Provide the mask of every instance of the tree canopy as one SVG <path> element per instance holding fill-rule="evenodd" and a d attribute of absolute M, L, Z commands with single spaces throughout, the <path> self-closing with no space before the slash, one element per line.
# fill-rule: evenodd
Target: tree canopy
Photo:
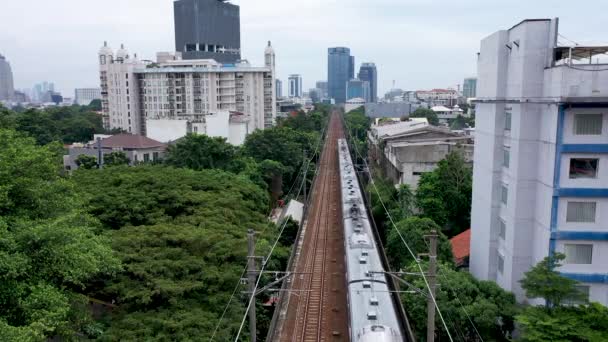
<path fill-rule="evenodd" d="M 423 216 L 429 217 L 442 227 L 444 232 L 448 237 L 452 237 L 470 228 L 470 218 L 472 195 L 472 168 L 466 164 L 463 155 L 458 151 L 454 151 L 447 155 L 445 159 L 440 161 L 437 168 L 431 172 L 423 174 L 419 182 L 418 189 L 416 195 L 417 206 L 421 211 Z"/>
<path fill-rule="evenodd" d="M 227 142 L 225 138 L 217 137 L 210 137 L 206 135 L 190 134 L 185 137 L 178 140 L 175 144 L 169 145 L 165 159 L 165 163 L 172 166 L 189 168 L 193 170 L 216 169 L 214 168 L 225 170 L 229 169 L 237 152 L 237 148 Z"/>
<path fill-rule="evenodd" d="M 84 291 L 85 284 L 94 277 L 111 274 L 119 269 L 119 262 L 114 256 L 106 239 L 96 234 L 99 223 L 83 211 L 82 202 L 70 182 L 59 176 L 59 157 L 52 146 L 38 147 L 33 139 L 13 131 L 0 129 L 0 258 L 0 341 L 42 341 L 48 338 L 58 336 L 70 338 L 94 325 L 85 305 L 87 301 Z"/>
<path fill-rule="evenodd" d="M 429 124 L 436 126 L 439 125 L 439 119 L 436 113 L 432 110 L 427 108 L 420 107 L 410 114 L 411 119 L 412 118 L 427 118 Z"/>

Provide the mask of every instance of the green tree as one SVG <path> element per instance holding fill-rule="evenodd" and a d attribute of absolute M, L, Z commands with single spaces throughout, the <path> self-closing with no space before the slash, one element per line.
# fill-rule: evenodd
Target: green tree
<path fill-rule="evenodd" d="M 129 165 L 131 161 L 130 160 L 124 152 L 116 151 L 111 153 L 103 155 L 104 166 L 110 166 Z"/>
<path fill-rule="evenodd" d="M 88 106 L 88 110 L 92 111 L 99 112 L 102 110 L 102 104 L 100 99 L 94 99 L 96 100 L 92 100 Z"/>
<path fill-rule="evenodd" d="M 394 269 L 399 269 L 410 264 L 412 257 L 408 250 L 404 245 L 403 240 L 405 240 L 416 257 L 419 254 L 428 253 L 429 248 L 425 236 L 431 233 L 432 229 L 439 233 L 438 255 L 438 259 L 449 264 L 453 264 L 453 257 L 449 240 L 440 231 L 440 227 L 429 218 L 410 217 L 396 223 L 396 227 L 389 230 L 386 247 L 386 251 L 389 262 Z"/>
<path fill-rule="evenodd" d="M 410 114 L 411 119 L 412 118 L 427 118 L 429 124 L 436 126 L 439 125 L 439 120 L 437 115 L 433 110 L 426 108 L 420 107 Z"/>
<path fill-rule="evenodd" d="M 0 284 L 0 341 L 43 341 L 55 336 L 69 338 L 82 333 L 93 323 L 86 305 L 79 305 L 87 301 L 83 289 L 87 282 L 97 276 L 111 274 L 120 268 L 118 260 L 114 257 L 107 240 L 96 234 L 99 223 L 83 211 L 82 199 L 75 193 L 72 184 L 59 176 L 60 164 L 54 146 L 37 147 L 34 140 L 13 131 L 0 129 L 0 180 Z"/>
<path fill-rule="evenodd" d="M 93 169 L 98 167 L 98 165 L 97 158 L 93 156 L 82 154 L 81 153 L 74 161 L 79 168 L 88 169 Z"/>
<path fill-rule="evenodd" d="M 452 237 L 464 231 L 470 227 L 470 217 L 472 193 L 472 169 L 465 161 L 463 155 L 459 151 L 455 151 L 448 154 L 445 159 L 439 162 L 437 168 L 432 172 L 423 174 L 419 182 L 416 198 L 418 208 L 422 211 L 422 215 L 430 218 L 442 227 L 444 232 L 448 237 Z"/>
<path fill-rule="evenodd" d="M 165 159 L 166 164 L 177 167 L 183 167 L 195 170 L 214 169 L 214 168 L 227 170 L 235 157 L 237 151 L 236 147 L 228 143 L 225 138 L 217 137 L 210 137 L 206 135 L 190 134 L 185 137 L 177 141 L 177 143 L 169 146 L 167 152 Z"/>
<path fill-rule="evenodd" d="M 496 283 L 489 281 L 478 281 L 468 273 L 453 270 L 450 266 L 441 263 L 438 268 L 438 282 L 442 285 L 437 288 L 436 301 L 443 315 L 446 319 L 448 328 L 453 336 L 460 336 L 463 341 L 480 341 L 477 332 L 486 341 L 508 341 L 514 328 L 514 319 L 517 309 L 514 295 L 501 289 Z M 402 294 L 401 298 L 408 312 L 408 316 L 414 324 L 415 333 L 423 342 L 426 335 L 427 300 L 426 296 L 419 294 Z M 447 334 L 438 315 L 436 315 L 436 340 L 448 340 Z M 407 280 L 416 288 L 426 291 L 426 286 L 423 279 L 418 276 L 410 276 Z M 418 266 L 411 265 L 408 270 L 414 272 L 419 272 Z M 422 268 L 426 270 L 426 263 Z"/>
<path fill-rule="evenodd" d="M 561 266 L 561 262 L 565 259 L 565 255 L 560 253 L 557 253 L 545 258 L 526 273 L 524 277 L 520 282 L 522 287 L 526 292 L 527 298 L 541 298 L 547 301 L 548 307 L 556 306 L 560 306 L 565 299 L 578 301 L 586 299 L 582 293 L 576 288 L 577 282 L 561 275 L 555 270 Z"/>
<path fill-rule="evenodd" d="M 461 130 L 467 127 L 467 123 L 465 118 L 461 115 L 459 115 L 451 122 L 450 127 L 453 130 Z"/>

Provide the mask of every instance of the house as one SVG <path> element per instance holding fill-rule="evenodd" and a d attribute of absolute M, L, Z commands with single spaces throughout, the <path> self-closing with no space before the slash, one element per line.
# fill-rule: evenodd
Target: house
<path fill-rule="evenodd" d="M 458 268 L 468 268 L 469 263 L 470 249 L 471 229 L 469 229 L 452 238 L 450 241 L 455 263 Z"/>
<path fill-rule="evenodd" d="M 74 144 L 68 147 L 68 154 L 64 156 L 64 167 L 66 171 L 71 171 L 77 169 L 76 159 L 81 155 L 86 155 L 95 157 L 99 160 L 101 156 L 109 154 L 113 152 L 123 152 L 131 162 L 131 164 L 142 162 L 151 162 L 160 161 L 164 156 L 167 145 L 144 136 L 132 134 L 118 134 L 113 136 L 101 135 L 95 135 L 94 140 L 86 144 Z"/>
<path fill-rule="evenodd" d="M 442 160 L 452 151 L 461 151 L 466 161 L 472 164 L 473 156 L 473 137 L 452 131 L 448 128 L 430 125 L 426 119 L 415 118 L 407 121 L 384 121 L 371 127 L 368 137 L 369 145 L 369 156 L 371 164 L 379 169 L 384 177 L 391 179 L 396 186 L 403 184 L 409 185 L 411 189 L 415 190 L 422 174 L 433 171 L 437 166 L 438 162 Z"/>

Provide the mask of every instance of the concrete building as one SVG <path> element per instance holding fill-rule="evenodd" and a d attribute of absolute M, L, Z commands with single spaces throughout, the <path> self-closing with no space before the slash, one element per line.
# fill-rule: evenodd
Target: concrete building
<path fill-rule="evenodd" d="M 341 104 L 346 102 L 347 98 L 346 90 L 348 81 L 354 77 L 354 58 L 351 58 L 350 53 L 350 49 L 345 47 L 328 48 L 328 97 L 334 99 L 336 104 Z"/>
<path fill-rule="evenodd" d="M 477 87 L 477 78 L 465 78 L 463 84 L 463 88 L 462 95 L 465 99 L 474 98 L 476 97 Z"/>
<path fill-rule="evenodd" d="M 321 98 L 324 99 L 325 99 L 329 98 L 328 93 L 328 85 L 327 81 L 317 81 L 316 84 L 316 88 L 321 90 L 322 92 Z"/>
<path fill-rule="evenodd" d="M 358 79 L 362 81 L 366 81 L 369 83 L 370 91 L 370 97 L 368 102 L 374 103 L 378 102 L 378 75 L 376 65 L 373 63 L 362 63 L 359 70 Z"/>
<path fill-rule="evenodd" d="M 76 161 L 80 155 L 92 156 L 103 162 L 103 156 L 115 152 L 123 152 L 130 161 L 131 165 L 143 162 L 153 162 L 162 160 L 164 156 L 167 145 L 149 138 L 140 135 L 126 134 L 120 134 L 116 135 L 95 135 L 93 141 L 85 144 L 74 144 L 68 147 L 68 155 L 64 155 L 64 169 L 69 172 L 78 169 Z"/>
<path fill-rule="evenodd" d="M 180 54 L 158 53 L 157 63 L 143 62 L 134 57 L 132 59 L 123 47 L 116 54 L 116 59 L 107 44 L 100 50 L 100 72 L 104 121 L 110 129 L 118 128 L 130 132 L 146 135 L 146 120 L 187 120 L 192 128 L 198 123 L 203 124 L 205 116 L 223 111 L 237 112 L 245 115 L 249 123 L 248 132 L 273 126 L 275 122 L 276 112 L 276 100 L 274 75 L 275 65 L 275 55 L 270 42 L 265 51 L 265 67 L 253 67 L 246 61 L 231 65 L 221 64 L 213 60 L 182 60 Z"/>
<path fill-rule="evenodd" d="M 366 102 L 366 100 L 362 98 L 355 98 L 347 100 L 344 106 L 345 113 L 347 113 L 351 111 L 365 106 Z"/>
<path fill-rule="evenodd" d="M 283 91 L 282 93 L 283 87 L 283 85 L 281 80 L 279 79 L 275 79 L 276 89 L 275 88 L 275 93 L 277 98 L 282 98 L 283 96 Z"/>
<path fill-rule="evenodd" d="M 469 114 L 464 112 L 458 105 L 453 106 L 455 107 L 450 108 L 443 106 L 435 106 L 430 109 L 436 113 L 440 123 L 446 123 L 450 120 L 456 119 L 458 116 L 469 117 Z"/>
<path fill-rule="evenodd" d="M 593 301 L 608 305 L 608 230 L 606 226 L 608 207 L 608 64 L 595 64 L 608 51 L 608 47 L 557 47 L 558 19 L 524 20 L 508 30 L 501 30 L 482 40 L 478 63 L 478 86 L 476 106 L 475 158 L 472 209 L 472 231 L 470 269 L 473 275 L 480 279 L 496 281 L 503 288 L 514 292 L 520 301 L 526 300 L 519 281 L 532 266 L 555 252 L 566 253 L 565 263 L 559 270 L 563 275 L 579 281 L 581 290 Z"/>
<path fill-rule="evenodd" d="M 429 107 L 438 106 L 445 106 L 450 107 L 454 106 L 458 104 L 458 100 L 460 96 L 457 90 L 453 89 L 434 89 L 430 90 L 420 90 L 416 91 L 416 97 L 421 101 L 427 103 Z"/>
<path fill-rule="evenodd" d="M 12 70 L 10 64 L 4 56 L 0 54 L 0 101 L 12 101 L 14 94 L 14 86 L 13 75 Z"/>
<path fill-rule="evenodd" d="M 402 102 L 378 103 L 365 103 L 365 113 L 367 117 L 374 118 L 396 118 L 409 117 L 410 114 L 420 107 L 420 104 L 409 102 Z"/>
<path fill-rule="evenodd" d="M 363 98 L 366 102 L 370 102 L 371 98 L 370 90 L 370 86 L 369 82 L 356 79 L 352 79 L 347 82 L 347 100 L 358 98 Z"/>
<path fill-rule="evenodd" d="M 240 27 L 240 7 L 229 3 L 225 0 L 176 0 L 174 4 L 175 46 L 175 51 L 181 52 L 184 59 L 212 59 L 222 63 L 235 63 L 241 59 Z"/>
<path fill-rule="evenodd" d="M 298 98 L 303 97 L 302 79 L 301 75 L 297 74 L 293 74 L 288 76 L 288 94 L 290 98 Z"/>
<path fill-rule="evenodd" d="M 472 137 L 452 132 L 448 128 L 433 126 L 424 118 L 415 118 L 407 121 L 396 121 L 382 122 L 372 126 L 368 134 L 368 140 L 370 145 L 369 154 L 371 164 L 378 166 L 384 176 L 392 180 L 395 185 L 408 184 L 412 190 L 417 189 L 418 183 L 422 174 L 433 171 L 439 162 L 445 158 L 451 151 L 461 151 L 466 161 L 472 163 L 474 147 Z"/>
<path fill-rule="evenodd" d="M 83 106 L 89 105 L 93 100 L 101 100 L 101 88 L 76 88 L 75 91 L 75 99 L 74 97 L 75 104 Z"/>

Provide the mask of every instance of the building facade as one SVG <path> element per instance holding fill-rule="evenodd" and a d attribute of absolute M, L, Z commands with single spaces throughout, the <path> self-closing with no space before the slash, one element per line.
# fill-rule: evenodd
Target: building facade
<path fill-rule="evenodd" d="M 321 99 L 327 99 L 328 97 L 328 85 L 327 81 L 317 81 L 316 84 L 316 88 L 320 90 L 321 90 Z"/>
<path fill-rule="evenodd" d="M 352 79 L 347 82 L 347 100 L 357 98 L 361 98 L 365 100 L 365 102 L 370 102 L 371 100 L 370 90 L 370 86 L 369 82 L 356 79 Z"/>
<path fill-rule="evenodd" d="M 75 95 L 74 100 L 75 104 L 83 106 L 89 105 L 93 100 L 101 100 L 101 88 L 76 88 L 75 91 Z"/>
<path fill-rule="evenodd" d="M 117 51 L 115 59 L 113 52 L 106 44 L 100 51 L 100 74 L 104 122 L 109 129 L 120 129 L 132 133 L 146 135 L 146 122 L 150 120 L 186 120 L 192 123 L 202 123 L 205 116 L 221 111 L 242 113 L 249 121 L 248 132 L 274 126 L 276 114 L 276 102 L 274 74 L 275 66 L 275 53 L 269 43 L 265 51 L 265 67 L 253 67 L 245 62 L 227 65 L 211 60 L 182 60 L 179 53 L 173 54 L 161 53 L 157 54 L 157 63 L 143 62 L 134 57 L 132 59 L 124 48 Z"/>
<path fill-rule="evenodd" d="M 378 75 L 376 65 L 373 63 L 362 63 L 359 70 L 358 79 L 362 81 L 366 81 L 369 83 L 370 91 L 370 98 L 368 102 L 374 103 L 378 102 Z"/>
<path fill-rule="evenodd" d="M 276 86 L 275 93 L 277 98 L 282 98 L 283 96 L 283 85 L 281 80 L 279 79 L 275 79 L 275 82 Z"/>
<path fill-rule="evenodd" d="M 429 107 L 438 106 L 446 106 L 451 107 L 457 105 L 459 97 L 458 91 L 454 89 L 434 89 L 430 90 L 420 90 L 416 91 L 416 97 L 421 101 L 427 103 Z"/>
<path fill-rule="evenodd" d="M 213 59 L 221 63 L 235 63 L 241 59 L 240 27 L 240 10 L 239 6 L 228 3 L 224 0 L 176 0 L 174 4 L 175 46 L 176 51 L 181 52 L 184 59 Z"/>
<path fill-rule="evenodd" d="M 302 80 L 302 79 L 301 75 L 297 74 L 293 74 L 288 76 L 288 94 L 290 98 L 294 98 L 294 97 L 298 98 L 303 97 Z"/>
<path fill-rule="evenodd" d="M 0 101 L 9 101 L 13 99 L 14 93 L 14 86 L 13 75 L 12 70 L 10 64 L 4 56 L 0 54 Z"/>
<path fill-rule="evenodd" d="M 328 97 L 334 99 L 337 104 L 345 103 L 347 99 L 346 93 L 347 83 L 354 75 L 354 60 L 350 55 L 350 49 L 345 47 L 328 48 Z"/>
<path fill-rule="evenodd" d="M 465 78 L 463 84 L 463 89 L 462 96 L 467 99 L 476 97 L 477 87 L 477 78 Z"/>
<path fill-rule="evenodd" d="M 479 85 L 476 104 L 477 118 L 472 210 L 471 271 L 477 278 L 496 281 L 501 287 L 514 292 L 520 301 L 526 300 L 519 282 L 531 267 L 556 251 L 567 256 L 559 271 L 565 276 L 580 281 L 580 289 L 593 301 L 608 305 L 608 231 L 605 214 L 608 210 L 608 76 L 606 64 L 589 64 L 590 60 L 608 51 L 608 47 L 581 47 L 557 48 L 558 20 L 542 20 L 526 20 L 507 30 L 501 30 L 482 40 L 478 64 Z"/>

